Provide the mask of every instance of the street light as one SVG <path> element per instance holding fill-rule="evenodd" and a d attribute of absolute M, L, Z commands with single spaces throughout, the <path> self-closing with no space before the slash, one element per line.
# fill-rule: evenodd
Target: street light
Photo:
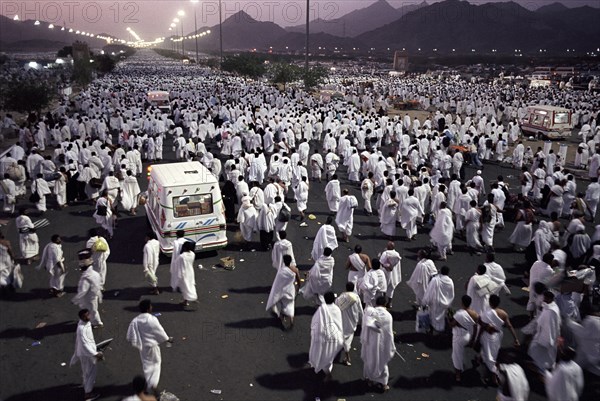
<path fill-rule="evenodd" d="M 183 17 L 185 16 L 185 12 L 183 10 L 179 10 L 177 14 L 178 16 L 182 18 L 181 21 L 181 27 L 182 45 L 182 55 L 185 56 L 184 47 L 185 37 L 184 39 L 183 21 Z"/>
<path fill-rule="evenodd" d="M 309 34 L 310 30 L 309 26 L 310 22 L 309 15 L 310 17 L 310 0 L 306 0 L 306 35 L 305 52 L 306 50 L 305 57 L 305 78 L 309 77 L 308 76 L 309 68 Z M 306 78 L 305 80 L 305 84 L 307 82 Z M 304 88 L 307 89 L 309 88 Z"/>
<path fill-rule="evenodd" d="M 198 38 L 197 29 L 198 31 L 197 25 L 197 21 L 196 4 L 199 3 L 199 0 L 190 0 L 194 5 L 194 30 L 195 28 L 194 35 L 195 39 L 196 55 L 196 62 L 197 64 L 199 59 L 198 42 Z"/>

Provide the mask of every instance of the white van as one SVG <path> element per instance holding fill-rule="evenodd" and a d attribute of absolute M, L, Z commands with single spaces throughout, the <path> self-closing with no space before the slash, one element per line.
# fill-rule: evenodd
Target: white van
<path fill-rule="evenodd" d="M 196 252 L 219 249 L 227 246 L 225 211 L 217 178 L 199 162 L 183 162 L 179 163 L 151 165 L 148 169 L 149 181 L 145 207 L 149 222 L 159 241 L 161 250 L 166 255 L 172 255 L 174 239 L 178 230 L 184 230 L 186 239 L 196 242 Z"/>
<path fill-rule="evenodd" d="M 527 114 L 525 118 L 521 121 L 521 129 L 526 136 L 533 136 L 539 139 L 546 139 L 568 138 L 571 136 L 573 128 L 572 111 L 565 108 L 551 106 L 539 105 L 528 107 Z"/>
<path fill-rule="evenodd" d="M 169 92 L 165 91 L 150 91 L 147 95 L 148 102 L 155 107 L 156 107 L 164 113 L 170 113 L 171 111 L 170 96 Z"/>

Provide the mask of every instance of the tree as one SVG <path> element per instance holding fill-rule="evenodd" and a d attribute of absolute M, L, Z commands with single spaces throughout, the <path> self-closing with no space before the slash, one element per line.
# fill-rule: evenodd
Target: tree
<path fill-rule="evenodd" d="M 104 54 L 105 55 L 99 55 L 94 57 L 94 66 L 95 70 L 102 74 L 110 73 L 116 66 L 116 62 L 114 58 L 108 55 Z"/>
<path fill-rule="evenodd" d="M 305 88 L 310 89 L 317 87 L 325 82 L 328 77 L 329 73 L 327 69 L 323 67 L 318 66 L 309 69 L 308 73 L 303 71 L 303 75 L 305 86 Z"/>
<path fill-rule="evenodd" d="M 302 76 L 302 72 L 301 68 L 293 64 L 283 63 L 278 63 L 273 65 L 271 69 L 271 79 L 272 83 L 282 85 L 284 91 L 288 83 L 298 80 Z"/>
<path fill-rule="evenodd" d="M 30 113 L 34 111 L 40 112 L 47 107 L 55 96 L 55 92 L 51 86 L 45 82 L 41 81 L 16 81 L 10 82 L 4 95 L 4 107 L 8 110 Z"/>
<path fill-rule="evenodd" d="M 65 46 L 57 52 L 57 58 L 65 58 L 69 56 L 72 56 L 73 52 L 73 50 L 72 46 Z"/>
<path fill-rule="evenodd" d="M 265 74 L 264 60 L 254 55 L 248 54 L 240 54 L 242 55 L 229 56 L 225 57 L 221 68 L 225 71 L 236 73 L 253 79 L 256 79 Z"/>

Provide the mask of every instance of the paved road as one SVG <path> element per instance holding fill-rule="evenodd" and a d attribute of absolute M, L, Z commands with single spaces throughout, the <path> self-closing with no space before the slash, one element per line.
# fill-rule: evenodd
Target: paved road
<path fill-rule="evenodd" d="M 326 383 L 306 366 L 310 339 L 310 319 L 315 310 L 300 297 L 296 301 L 296 325 L 290 333 L 282 331 L 278 320 L 264 310 L 275 272 L 271 265 L 270 253 L 254 252 L 252 247 L 232 245 L 219 253 L 200 255 L 196 261 L 205 268 L 195 270 L 200 303 L 195 311 L 184 311 L 177 305 L 181 297 L 169 291 L 168 261 L 164 260 L 157 275 L 164 292 L 158 296 L 149 296 L 141 266 L 143 239 L 147 227 L 143 212 L 136 217 L 122 216 L 112 242 L 105 296 L 101 311 L 106 328 L 95 331 L 96 340 L 115 338 L 99 368 L 96 389 L 104 400 L 118 400 L 129 393 L 129 382 L 134 375 L 142 373 L 138 352 L 125 341 L 127 326 L 137 312 L 137 302 L 144 297 L 151 298 L 166 332 L 177 340 L 172 348 L 162 348 L 163 361 L 160 387 L 176 394 L 183 400 L 298 400 L 331 399 L 363 400 L 374 398 L 384 400 L 493 400 L 496 389 L 482 385 L 475 370 L 467 370 L 462 385 L 455 384 L 450 356 L 452 343 L 447 336 L 432 337 L 414 332 L 413 294 L 404 282 L 397 288 L 392 311 L 398 351 L 404 358 L 395 357 L 390 365 L 392 391 L 382 395 L 371 393 L 362 380 L 359 339 L 355 336 L 352 367 L 334 364 L 333 381 Z M 46 273 L 35 271 L 32 266 L 25 266 L 25 286 L 11 298 L 0 300 L 0 373 L 2 380 L 0 399 L 13 401 L 38 400 L 82 400 L 79 367 L 67 367 L 74 348 L 77 308 L 69 302 L 75 292 L 79 274 L 75 268 L 75 252 L 83 246 L 88 229 L 94 226 L 91 207 L 82 205 L 46 213 L 52 225 L 38 231 L 43 247 L 54 232 L 63 236 L 69 271 L 66 281 L 68 295 L 60 299 L 49 298 Z M 524 307 L 527 298 L 521 278 L 523 256 L 509 250 L 508 237 L 515 225 L 508 223 L 505 230 L 496 234 L 498 262 L 505 267 L 512 296 L 502 295 L 502 305 L 510 314 L 515 327 L 521 328 L 528 322 Z M 355 216 L 355 231 L 350 243 L 342 245 L 335 253 L 334 290 L 341 293 L 346 281 L 345 262 L 355 244 L 361 243 L 365 252 L 374 257 L 386 248 L 375 217 L 364 217 L 361 206 Z M 303 229 L 296 220 L 287 229 L 300 267 L 308 270 L 312 240 L 327 215 L 323 184 L 314 183 L 310 193 L 308 210 L 318 217 Z M 448 262 L 459 300 L 465 284 L 484 257 L 468 255 L 463 241 L 457 239 L 454 254 Z M 416 252 L 428 243 L 429 227 L 425 227 L 414 242 L 397 241 L 402 257 L 403 281 L 409 278 L 416 263 Z M 517 173 L 508 167 L 486 165 L 484 175 L 488 183 L 500 173 L 506 177 Z M 235 257 L 237 266 L 234 271 L 214 270 L 210 267 L 225 255 Z M 585 399 L 598 399 L 600 384 L 588 378 Z M 531 380 L 531 401 L 545 400 L 542 385 Z M 16 247 L 16 231 L 12 220 L 5 230 Z M 511 336 L 506 332 L 504 346 L 511 347 Z M 465 360 L 470 361 L 474 351 L 468 350 Z M 211 394 L 213 389 L 222 391 L 221 395 Z M 516 188 L 515 178 L 508 182 Z M 350 189 L 358 196 L 358 188 Z M 343 173 L 343 188 L 347 182 Z"/>

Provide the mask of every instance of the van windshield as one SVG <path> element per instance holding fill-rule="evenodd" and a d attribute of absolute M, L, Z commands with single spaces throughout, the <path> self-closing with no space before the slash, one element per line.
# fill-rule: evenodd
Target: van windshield
<path fill-rule="evenodd" d="M 182 196 L 173 198 L 173 212 L 175 218 L 179 218 L 203 215 L 212 214 L 213 210 L 212 194 L 202 194 L 200 195 L 196 195 Z"/>

